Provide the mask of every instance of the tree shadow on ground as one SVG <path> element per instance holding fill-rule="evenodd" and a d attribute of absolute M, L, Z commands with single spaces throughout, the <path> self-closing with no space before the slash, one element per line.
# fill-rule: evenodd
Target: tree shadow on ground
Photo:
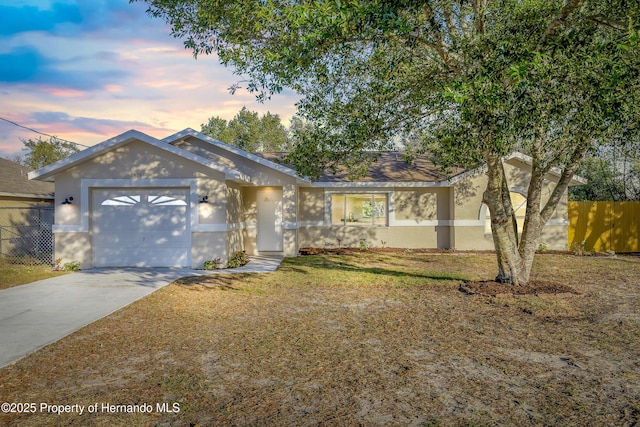
<path fill-rule="evenodd" d="M 429 271 L 421 272 L 406 270 L 399 270 L 381 267 L 367 267 L 348 262 L 346 259 L 337 260 L 331 259 L 321 256 L 309 256 L 309 257 L 290 259 L 289 262 L 281 264 L 281 271 L 289 271 L 307 274 L 311 272 L 303 267 L 312 267 L 319 270 L 329 270 L 361 273 L 386 276 L 391 277 L 400 277 L 437 280 L 460 281 L 471 280 L 467 275 L 453 272 L 443 271 Z"/>
<path fill-rule="evenodd" d="M 237 286 L 236 288 L 237 282 L 251 273 L 246 274 L 238 274 L 230 275 L 214 274 L 207 276 L 192 276 L 180 278 L 174 282 L 174 284 L 192 290 L 205 290 L 209 289 L 214 290 L 241 290 Z"/>

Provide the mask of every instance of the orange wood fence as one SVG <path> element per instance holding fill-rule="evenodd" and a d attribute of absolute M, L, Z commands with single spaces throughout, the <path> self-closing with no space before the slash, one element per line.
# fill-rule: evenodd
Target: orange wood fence
<path fill-rule="evenodd" d="M 608 250 L 619 252 L 640 252 L 640 201 L 624 202 L 568 202 L 569 225 L 568 232 L 568 243 L 570 251 L 574 244 L 584 245 L 584 249 L 589 251 L 604 252 Z"/>

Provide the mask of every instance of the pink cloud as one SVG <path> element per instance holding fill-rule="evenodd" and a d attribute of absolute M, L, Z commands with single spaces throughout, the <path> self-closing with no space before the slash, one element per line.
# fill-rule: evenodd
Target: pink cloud
<path fill-rule="evenodd" d="M 63 97 L 79 97 L 86 96 L 89 94 L 87 91 L 83 91 L 69 88 L 62 88 L 51 87 L 47 88 L 43 88 L 42 91 L 54 96 Z"/>

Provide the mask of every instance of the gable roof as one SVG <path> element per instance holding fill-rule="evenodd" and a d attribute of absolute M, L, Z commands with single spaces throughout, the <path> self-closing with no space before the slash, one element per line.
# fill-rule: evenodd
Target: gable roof
<path fill-rule="evenodd" d="M 7 196 L 23 198 L 54 199 L 54 184 L 47 182 L 30 181 L 28 178 L 28 168 L 19 164 L 0 157 L 0 196 Z"/>
<path fill-rule="evenodd" d="M 452 169 L 448 176 L 437 164 L 433 163 L 428 155 L 419 155 L 410 162 L 405 159 L 405 153 L 396 151 L 378 153 L 378 158 L 372 162 L 365 176 L 354 180 L 349 179 L 349 171 L 342 166 L 334 173 L 328 170 L 323 173 L 316 182 L 321 183 L 381 183 L 385 182 L 406 183 L 441 183 L 447 181 L 449 176 L 462 173 L 465 169 L 458 167 Z M 258 153 L 263 157 L 274 162 L 281 162 L 287 153 Z"/>
<path fill-rule="evenodd" d="M 372 162 L 365 176 L 356 180 L 350 180 L 347 168 L 340 168 L 334 173 L 328 170 L 316 181 L 312 183 L 309 179 L 298 176 L 294 169 L 280 162 L 287 153 L 251 153 L 217 140 L 193 129 L 189 128 L 160 140 L 138 131 L 131 130 L 59 161 L 28 173 L 30 180 L 53 181 L 56 174 L 113 149 L 133 141 L 140 141 L 225 174 L 226 179 L 242 183 L 251 183 L 251 177 L 231 168 L 212 161 L 204 157 L 174 146 L 188 137 L 192 137 L 233 154 L 292 177 L 300 184 L 310 184 L 316 186 L 348 186 L 353 185 L 374 186 L 378 185 L 415 186 L 450 186 L 467 177 L 484 171 L 487 167 L 471 170 L 467 170 L 461 167 L 453 167 L 447 175 L 427 154 L 416 156 L 411 163 L 406 161 L 404 153 L 395 151 L 378 153 L 379 157 Z M 504 161 L 523 166 L 531 166 L 533 160 L 528 156 L 517 152 L 505 157 Z M 585 184 L 587 180 L 575 175 L 569 185 L 578 185 Z M 560 177 L 561 171 L 554 167 L 548 174 L 554 177 Z"/>
<path fill-rule="evenodd" d="M 338 187 L 353 185 L 383 185 L 391 183 L 397 186 L 450 186 L 468 177 L 481 173 L 486 170 L 486 166 L 474 169 L 466 169 L 460 166 L 452 167 L 447 173 L 438 164 L 434 163 L 431 156 L 427 154 L 418 155 L 411 161 L 406 161 L 404 152 L 392 151 L 388 152 L 377 153 L 379 157 L 371 163 L 365 176 L 354 180 L 349 178 L 349 171 L 342 166 L 334 173 L 326 170 L 313 185 L 318 186 L 334 186 Z M 520 167 L 532 167 L 532 158 L 517 151 L 503 158 L 507 163 Z M 287 153 L 280 152 L 257 153 L 261 156 L 274 162 L 282 162 Z M 586 180 L 579 176 L 574 176 L 569 185 L 573 186 L 585 184 Z M 557 168 L 552 168 L 548 175 L 558 179 L 561 175 L 561 170 Z"/>
<path fill-rule="evenodd" d="M 533 160 L 530 156 L 519 152 L 514 152 L 507 156 L 503 160 L 512 164 L 518 162 L 532 168 Z M 570 181 L 569 186 L 583 185 L 587 183 L 586 179 L 578 175 L 574 175 Z M 548 174 L 554 177 L 559 179 L 562 174 L 562 170 L 557 167 L 552 167 Z"/>
<path fill-rule="evenodd" d="M 254 162 L 278 171 L 295 178 L 300 181 L 309 183 L 309 180 L 302 178 L 296 174 L 295 170 L 291 168 L 275 162 L 265 157 L 260 155 L 262 153 L 250 153 L 210 137 L 209 136 L 190 128 L 185 129 L 161 140 L 168 144 L 174 144 L 185 139 L 187 137 L 193 137 L 219 148 Z"/>
<path fill-rule="evenodd" d="M 134 141 L 140 141 L 183 158 L 210 168 L 217 171 L 224 173 L 227 179 L 242 182 L 250 182 L 251 178 L 239 172 L 225 166 L 217 164 L 207 159 L 165 143 L 144 133 L 134 130 L 129 131 L 74 154 L 66 158 L 29 173 L 29 179 L 44 180 L 53 181 L 55 175 L 78 164 L 98 156 L 110 150 Z"/>

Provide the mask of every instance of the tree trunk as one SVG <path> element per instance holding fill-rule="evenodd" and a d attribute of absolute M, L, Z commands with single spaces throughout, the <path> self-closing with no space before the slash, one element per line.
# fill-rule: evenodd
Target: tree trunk
<path fill-rule="evenodd" d="M 528 283 L 535 255 L 538 248 L 538 244 L 542 230 L 545 225 L 541 217 L 541 202 L 545 171 L 539 169 L 534 158 L 534 163 L 532 166 L 532 173 L 531 180 L 528 187 L 527 202 L 525 219 L 520 244 L 518 249 L 523 271 L 522 274 L 524 278 Z"/>
<path fill-rule="evenodd" d="M 487 205 L 490 211 L 492 232 L 498 265 L 498 274 L 495 280 L 501 283 L 507 283 L 515 285 L 522 285 L 527 283 L 528 279 L 524 274 L 518 248 L 517 227 L 513 225 L 514 216 L 501 157 L 493 153 L 487 153 L 485 156 L 488 168 L 487 173 L 488 178 L 487 187 L 483 195 L 483 200 Z"/>
<path fill-rule="evenodd" d="M 535 154 L 532 162 L 531 180 L 528 187 L 526 217 L 520 241 L 518 241 L 518 231 L 509 195 L 509 190 L 501 157 L 492 153 L 486 154 L 488 180 L 486 189 L 483 195 L 483 200 L 489 208 L 493 238 L 498 264 L 498 274 L 495 280 L 501 283 L 509 283 L 515 286 L 528 284 L 535 255 L 542 230 L 565 193 L 580 161 L 584 156 L 591 143 L 587 142 L 575 148 L 561 173 L 560 177 L 544 207 L 542 207 L 542 193 L 546 175 L 549 171 L 548 167 L 543 167 L 539 162 Z"/>

